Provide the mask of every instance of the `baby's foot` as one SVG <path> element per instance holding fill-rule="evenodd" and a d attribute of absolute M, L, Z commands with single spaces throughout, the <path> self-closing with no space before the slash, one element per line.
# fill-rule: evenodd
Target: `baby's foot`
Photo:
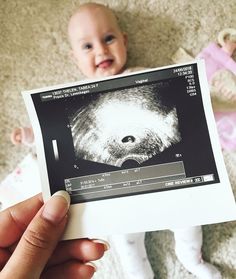
<path fill-rule="evenodd" d="M 148 259 L 145 247 L 144 240 L 144 233 L 138 233 L 134 234 L 118 235 L 113 235 L 109 240 L 111 241 L 112 245 L 115 249 L 120 261 L 126 279 L 154 279 L 154 274 L 152 268 Z"/>
<path fill-rule="evenodd" d="M 177 229 L 173 230 L 175 238 L 175 249 L 176 255 L 185 268 L 191 273 L 200 279 L 222 279 L 221 275 L 217 268 L 203 260 L 201 251 L 202 243 L 202 230 L 201 226 L 192 227 L 183 229 Z"/>
<path fill-rule="evenodd" d="M 192 270 L 188 270 L 193 274 L 198 278 L 201 279 L 222 279 L 221 273 L 220 273 L 216 267 L 211 264 L 210 264 L 206 262 L 202 261 L 202 262 L 192 268 Z"/>
<path fill-rule="evenodd" d="M 15 145 L 21 144 L 22 140 L 22 136 L 21 129 L 19 128 L 15 128 L 12 133 L 11 136 L 11 142 Z"/>
<path fill-rule="evenodd" d="M 19 127 L 14 129 L 11 135 L 11 141 L 14 145 L 18 145 L 23 144 L 28 146 L 32 146 L 32 145 L 34 141 L 34 137 L 33 133 L 32 128 L 26 127 Z"/>
<path fill-rule="evenodd" d="M 199 279 L 222 279 L 221 273 L 220 273 L 216 267 L 211 264 L 207 262 L 206 262 L 202 259 L 201 252 L 197 252 L 194 248 L 192 250 L 191 247 L 190 245 L 188 252 L 190 253 L 183 254 L 181 250 L 176 250 L 176 254 L 178 258 L 185 268 Z M 186 246 L 187 247 L 182 247 L 184 248 L 188 247 Z"/>

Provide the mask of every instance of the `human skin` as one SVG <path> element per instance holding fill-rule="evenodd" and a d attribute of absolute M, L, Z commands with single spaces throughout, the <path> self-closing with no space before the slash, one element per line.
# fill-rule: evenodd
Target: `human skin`
<path fill-rule="evenodd" d="M 59 241 L 67 223 L 69 204 L 62 195 L 53 195 L 51 199 L 44 205 L 41 194 L 31 198 L 5 210 L 0 213 L 0 221 L 1 225 L 0 232 L 0 278 L 5 279 L 16 278 L 14 279 L 63 278 L 72 278 L 88 279 L 92 277 L 96 269 L 90 261 L 98 259 L 102 257 L 106 248 L 106 244 L 98 240 L 82 239 L 58 242 Z M 65 191 L 61 191 L 65 194 L 68 195 Z"/>
<path fill-rule="evenodd" d="M 111 10 L 102 5 L 91 3 L 81 6 L 77 12 L 70 19 L 68 27 L 68 35 L 72 50 L 73 59 L 80 70 L 86 77 L 91 78 L 112 76 L 122 72 L 126 63 L 127 57 L 127 35 L 121 31 L 114 15 Z"/>

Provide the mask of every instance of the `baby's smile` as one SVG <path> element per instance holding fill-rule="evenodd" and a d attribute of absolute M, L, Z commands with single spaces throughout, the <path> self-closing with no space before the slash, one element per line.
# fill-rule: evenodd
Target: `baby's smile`
<path fill-rule="evenodd" d="M 97 64 L 97 67 L 103 69 L 107 69 L 108 68 L 112 65 L 113 61 L 113 59 L 106 59 Z"/>

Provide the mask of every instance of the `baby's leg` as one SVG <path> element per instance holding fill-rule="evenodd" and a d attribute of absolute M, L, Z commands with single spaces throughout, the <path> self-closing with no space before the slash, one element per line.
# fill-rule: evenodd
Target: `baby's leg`
<path fill-rule="evenodd" d="M 135 234 L 115 235 L 109 238 L 111 245 L 115 248 L 116 252 L 119 256 L 120 261 L 124 271 L 127 277 L 123 279 L 154 279 L 154 274 L 147 256 L 146 251 L 144 240 L 145 238 L 145 233 L 137 233 Z"/>
<path fill-rule="evenodd" d="M 201 279 L 220 279 L 222 278 L 220 273 L 214 266 L 210 264 L 205 262 L 202 258 L 201 252 L 202 242 L 202 230 L 201 226 L 195 226 L 197 227 L 192 227 L 184 229 L 177 229 L 173 230 L 175 239 L 175 248 L 176 254 L 179 260 L 187 270 L 196 276 Z"/>

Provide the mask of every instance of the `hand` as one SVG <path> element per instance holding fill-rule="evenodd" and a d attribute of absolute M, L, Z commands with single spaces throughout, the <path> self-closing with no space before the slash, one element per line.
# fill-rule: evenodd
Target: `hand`
<path fill-rule="evenodd" d="M 58 191 L 44 206 L 41 194 L 18 204 L 0 212 L 0 274 L 0 279 L 22 279 L 55 278 L 59 279 L 64 278 L 88 279 L 92 277 L 95 271 L 95 266 L 89 261 L 101 258 L 108 247 L 105 242 L 97 240 L 82 239 L 59 242 L 66 225 L 68 217 L 67 213 L 69 206 L 69 195 L 64 191 Z"/>

